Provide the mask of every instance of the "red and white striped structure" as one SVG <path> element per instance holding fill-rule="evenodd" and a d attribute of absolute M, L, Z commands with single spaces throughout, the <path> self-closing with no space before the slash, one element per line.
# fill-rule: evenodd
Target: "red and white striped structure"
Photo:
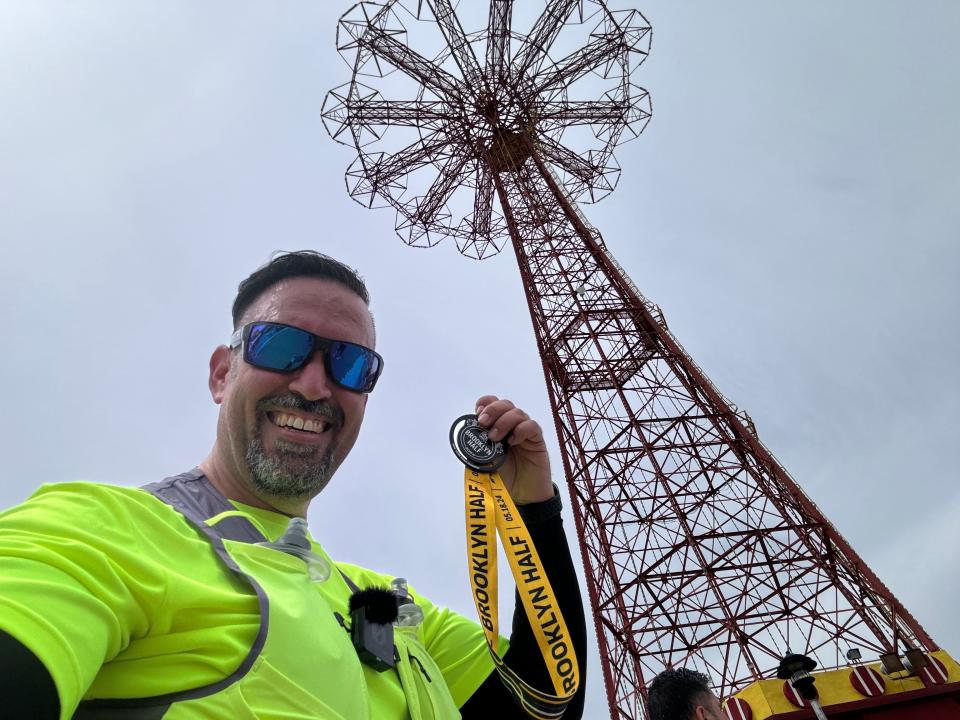
<path fill-rule="evenodd" d="M 784 696 L 795 706 L 804 708 L 810 706 L 810 702 L 797 692 L 789 680 L 784 682 L 782 687 Z"/>
<path fill-rule="evenodd" d="M 864 665 L 860 665 L 852 669 L 849 678 L 851 684 L 856 691 L 867 697 L 874 697 L 882 695 L 885 691 L 885 682 L 881 674 L 869 667 Z"/>
<path fill-rule="evenodd" d="M 936 656 L 927 655 L 927 664 L 917 673 L 923 682 L 925 686 L 930 687 L 945 684 L 948 680 L 948 674 L 945 665 Z"/>
<path fill-rule="evenodd" d="M 585 569 L 611 718 L 645 718 L 646 683 L 665 667 L 693 666 L 712 675 L 721 698 L 774 673 L 788 648 L 814 658 L 822 669 L 842 667 L 848 646 L 876 655 L 912 646 L 934 651 L 937 646 L 843 538 L 761 442 L 749 417 L 724 397 L 671 333 L 661 311 L 634 286 L 577 203 L 595 201 L 613 190 L 620 170 L 612 152 L 618 143 L 640 134 L 650 117 L 650 96 L 630 79 L 650 49 L 651 28 L 639 11 L 609 7 L 605 0 L 546 0 L 529 25 L 514 27 L 514 0 L 492 0 L 478 27 L 465 27 L 451 0 L 388 0 L 358 3 L 340 19 L 336 44 L 354 71 L 351 80 L 328 94 L 322 115 L 330 135 L 358 152 L 347 171 L 348 192 L 364 206 L 388 205 L 395 209 L 397 234 L 411 246 L 433 246 L 449 235 L 465 255 L 481 260 L 512 244 L 546 381 Z M 476 4 L 461 2 L 460 11 L 476 10 Z"/>
<path fill-rule="evenodd" d="M 724 704 L 724 712 L 727 720 L 752 720 L 752 711 L 748 703 L 743 699 L 735 697 L 730 697 Z"/>

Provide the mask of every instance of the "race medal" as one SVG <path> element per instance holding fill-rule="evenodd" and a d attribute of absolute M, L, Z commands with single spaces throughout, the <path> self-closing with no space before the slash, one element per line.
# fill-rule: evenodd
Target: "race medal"
<path fill-rule="evenodd" d="M 450 443 L 455 454 L 465 466 L 481 472 L 493 473 L 500 468 L 507 458 L 507 448 L 503 442 L 496 442 L 489 439 L 487 430 L 477 424 L 477 415 L 463 415 L 453 422 L 450 432 Z"/>
<path fill-rule="evenodd" d="M 558 720 L 577 691 L 579 683 L 578 662 L 564 619 L 529 532 L 500 476 L 496 471 L 506 459 L 507 447 L 501 442 L 490 441 L 486 429 L 479 426 L 475 415 L 464 415 L 455 421 L 450 432 L 450 442 L 455 454 L 464 465 L 465 517 L 469 574 L 474 603 L 495 668 L 505 688 L 527 715 L 538 720 Z M 497 560 L 497 539 L 499 535 L 526 615 L 550 676 L 554 692 L 548 693 L 531 686 L 503 661 L 498 651 L 499 641 Z"/>

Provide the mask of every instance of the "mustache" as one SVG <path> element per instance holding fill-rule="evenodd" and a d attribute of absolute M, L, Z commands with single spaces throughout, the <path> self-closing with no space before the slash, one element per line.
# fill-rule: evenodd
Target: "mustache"
<path fill-rule="evenodd" d="M 343 425 L 344 413 L 340 407 L 326 400 L 310 401 L 296 393 L 286 393 L 261 399 L 255 407 L 258 412 L 264 413 L 270 410 L 281 410 L 285 409 L 298 410 L 328 419 L 336 426 Z"/>

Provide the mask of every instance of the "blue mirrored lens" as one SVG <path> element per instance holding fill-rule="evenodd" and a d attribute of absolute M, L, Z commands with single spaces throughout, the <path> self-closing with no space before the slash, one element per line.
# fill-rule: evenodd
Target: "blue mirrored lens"
<path fill-rule="evenodd" d="M 310 334 L 297 328 L 264 324 L 255 324 L 250 327 L 246 348 L 248 361 L 257 366 L 278 371 L 292 371 L 302 366 L 313 350 L 314 340 Z"/>
<path fill-rule="evenodd" d="M 379 359 L 369 350 L 361 346 L 344 342 L 332 341 L 328 350 L 328 365 L 330 373 L 335 381 L 350 389 L 357 390 L 366 390 L 379 367 Z"/>

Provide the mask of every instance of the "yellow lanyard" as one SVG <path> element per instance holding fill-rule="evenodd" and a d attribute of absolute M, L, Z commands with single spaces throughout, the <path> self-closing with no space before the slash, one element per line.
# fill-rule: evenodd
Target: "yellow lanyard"
<path fill-rule="evenodd" d="M 553 591 L 528 531 L 498 473 L 479 472 L 468 467 L 464 475 L 467 548 L 470 579 L 474 601 L 496 669 L 505 685 L 530 717 L 546 720 L 560 718 L 578 688 L 579 672 L 575 651 Z M 551 678 L 556 695 L 543 692 L 529 685 L 504 663 L 496 650 L 499 639 L 498 624 L 497 543 L 494 527 L 500 536 L 523 606 Z"/>

